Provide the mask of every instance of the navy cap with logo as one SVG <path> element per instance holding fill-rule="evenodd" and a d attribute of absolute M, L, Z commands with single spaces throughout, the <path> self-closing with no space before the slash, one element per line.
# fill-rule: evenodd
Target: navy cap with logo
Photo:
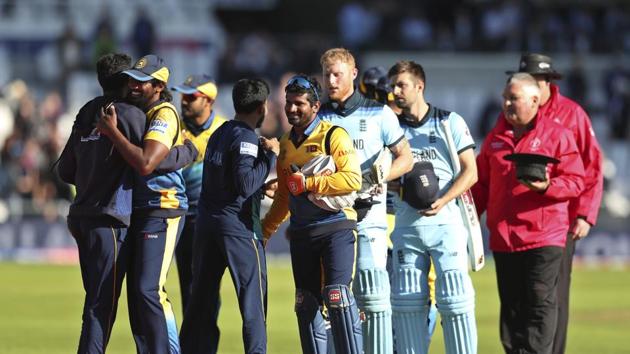
<path fill-rule="evenodd" d="M 553 79 L 561 79 L 562 75 L 553 69 L 552 59 L 548 56 L 542 54 L 534 53 L 526 53 L 521 56 L 519 64 L 519 69 L 516 71 L 506 71 L 506 74 L 510 75 L 519 72 L 528 73 L 532 75 L 544 75 L 548 76 Z"/>
<path fill-rule="evenodd" d="M 192 75 L 188 76 L 184 82 L 180 85 L 171 88 L 175 91 L 180 92 L 184 94 L 194 94 L 195 92 L 199 92 L 207 96 L 212 99 L 216 98 L 218 91 L 216 84 L 214 80 L 211 76 L 204 74 L 197 75 Z"/>
<path fill-rule="evenodd" d="M 414 208 L 420 210 L 430 209 L 432 204 L 437 198 L 439 190 L 439 180 L 431 163 L 426 161 L 423 161 L 415 163 L 411 171 L 404 175 L 401 197 L 401 199 Z"/>
<path fill-rule="evenodd" d="M 155 79 L 167 83 L 169 76 L 169 70 L 163 59 L 156 55 L 150 54 L 139 59 L 130 70 L 125 70 L 124 73 L 139 81 L 146 82 Z"/>
<path fill-rule="evenodd" d="M 517 179 L 536 182 L 539 181 L 544 181 L 547 179 L 546 174 L 546 170 L 547 164 L 551 163 L 556 164 L 561 162 L 557 159 L 549 156 L 529 153 L 514 153 L 504 156 L 504 160 L 513 161 L 516 165 L 516 173 Z"/>

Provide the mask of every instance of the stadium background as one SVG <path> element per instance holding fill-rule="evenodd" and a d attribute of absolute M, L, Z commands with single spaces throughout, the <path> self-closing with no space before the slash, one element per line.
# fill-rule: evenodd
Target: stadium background
<path fill-rule="evenodd" d="M 69 298 L 77 313 L 81 294 L 75 244 L 65 228 L 65 216 L 73 192 L 57 180 L 49 169 L 64 145 L 76 112 L 83 103 L 100 92 L 92 65 L 101 53 L 117 50 L 130 53 L 136 59 L 149 51 L 163 56 L 171 68 L 170 86 L 181 82 L 188 74 L 205 72 L 215 76 L 220 87 L 215 109 L 232 117 L 231 84 L 245 75 L 265 77 L 273 86 L 270 113 L 260 133 L 275 137 L 288 128 L 283 112 L 283 84 L 294 71 L 320 75 L 319 56 L 328 47 L 345 46 L 355 53 L 360 71 L 379 64 L 387 69 L 399 59 L 412 59 L 422 64 L 427 72 L 427 98 L 433 104 L 457 111 L 465 118 L 479 143 L 500 111 L 500 94 L 505 78 L 504 70 L 515 70 L 522 51 L 536 51 L 552 55 L 557 70 L 564 74 L 560 90 L 587 108 L 606 157 L 605 171 L 606 187 L 599 222 L 589 237 L 578 244 L 578 275 L 587 274 L 598 280 L 617 279 L 608 285 L 627 283 L 630 260 L 630 149 L 630 1 L 597 0 L 501 1 L 487 0 L 365 1 L 217 0 L 213 1 L 137 0 L 0 0 L 0 284 L 6 288 L 28 279 L 24 289 L 35 299 L 50 296 L 39 284 L 42 277 L 67 274 L 68 287 L 75 290 Z M 611 309 L 619 309 L 607 325 L 620 320 L 630 324 L 630 305 L 612 296 Z M 274 278 L 286 283 L 287 298 L 282 299 L 285 307 L 291 302 L 291 279 L 286 262 L 274 262 L 285 277 Z M 275 237 L 268 250 L 282 260 L 288 248 L 283 237 Z M 496 299 L 496 290 L 490 282 L 479 295 Z M 78 331 L 59 334 L 73 344 Z M 496 340 L 496 316 L 487 335 Z M 486 269 L 485 281 L 493 281 L 492 269 Z M 71 264 L 52 268 L 50 263 Z M 10 281 L 22 271 L 25 277 Z M 79 315 L 67 320 L 80 322 Z M 2 343 L 0 339 L 0 352 L 7 352 Z M 294 321 L 288 309 L 291 328 Z M 43 262 L 46 266 L 26 265 Z M 126 325 L 121 317 L 118 327 Z"/>

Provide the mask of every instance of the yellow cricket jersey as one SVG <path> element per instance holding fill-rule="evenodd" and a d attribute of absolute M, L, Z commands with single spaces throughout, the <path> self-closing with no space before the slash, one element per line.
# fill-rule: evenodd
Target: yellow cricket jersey
<path fill-rule="evenodd" d="M 296 146 L 293 130 L 283 135 L 280 141 L 280 151 L 277 163 L 278 188 L 271 208 L 263 220 L 263 233 L 266 239 L 273 234 L 290 213 L 290 221 L 289 232 L 297 231 L 313 235 L 340 229 L 352 228 L 356 227 L 356 212 L 350 207 L 337 212 L 323 210 L 308 200 L 307 196 L 309 192 L 327 195 L 340 195 L 358 191 L 361 186 L 361 173 L 359 161 L 356 155 L 351 138 L 343 128 L 336 127 L 330 135 L 330 154 L 335 161 L 336 172 L 328 176 L 311 176 L 306 178 L 306 192 L 294 197 L 288 190 L 286 183 L 286 178 L 291 172 L 291 163 L 301 167 L 316 156 L 326 154 L 326 135 L 334 125 L 316 118 L 305 131 L 306 139 Z"/>
<path fill-rule="evenodd" d="M 186 194 L 188 198 L 189 209 L 187 215 L 196 215 L 198 202 L 201 193 L 203 170 L 203 161 L 207 147 L 208 141 L 210 137 L 227 119 L 213 112 L 207 122 L 200 128 L 204 129 L 196 135 L 192 131 L 186 130 L 182 132 L 185 137 L 192 141 L 198 151 L 198 155 L 193 163 L 186 167 L 182 171 L 186 186 Z M 182 122 L 182 126 L 185 127 L 185 123 Z"/>
<path fill-rule="evenodd" d="M 188 208 L 188 202 L 185 192 L 185 184 L 181 170 L 162 174 L 152 173 L 146 176 L 140 176 L 139 182 L 135 184 L 133 196 L 134 210 L 149 210 L 151 215 L 170 217 L 183 215 Z M 146 112 L 147 120 L 147 129 L 143 139 L 158 141 L 169 149 L 173 146 L 182 144 L 183 140 L 180 130 L 181 128 L 179 119 L 174 107 L 171 103 L 162 101 L 153 106 Z"/>

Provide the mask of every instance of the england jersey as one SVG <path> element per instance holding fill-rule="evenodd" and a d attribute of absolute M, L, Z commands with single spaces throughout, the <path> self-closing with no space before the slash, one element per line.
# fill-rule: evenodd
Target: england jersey
<path fill-rule="evenodd" d="M 404 138 L 404 133 L 401 128 L 395 113 L 386 106 L 363 96 L 356 90 L 346 101 L 342 107 L 334 102 L 327 102 L 319 112 L 320 119 L 330 122 L 345 129 L 353 140 L 353 144 L 360 162 L 362 173 L 369 171 L 381 150 L 385 147 L 393 147 Z M 359 228 L 367 226 L 377 226 L 386 228 L 386 193 L 384 192 L 373 198 L 381 203 L 373 206 L 359 226 Z"/>
<path fill-rule="evenodd" d="M 453 169 L 446 141 L 444 129 L 440 122 L 445 119 L 449 120 L 451 132 L 458 154 L 468 149 L 475 147 L 474 142 L 466 123 L 462 117 L 456 113 L 443 110 L 430 105 L 427 114 L 418 122 L 408 119 L 403 115 L 399 116 L 400 124 L 410 145 L 414 162 L 427 161 L 431 163 L 439 180 L 439 189 L 438 196 L 444 195 L 451 186 L 456 176 Z M 394 200 L 396 212 L 396 227 L 412 227 L 424 225 L 455 224 L 464 223 L 455 199 L 443 207 L 436 216 L 422 216 L 417 210 L 401 200 L 397 194 Z"/>

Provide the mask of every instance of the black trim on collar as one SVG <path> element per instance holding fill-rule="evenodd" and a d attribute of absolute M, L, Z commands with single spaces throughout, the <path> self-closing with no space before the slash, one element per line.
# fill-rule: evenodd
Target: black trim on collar
<path fill-rule="evenodd" d="M 360 107 L 362 103 L 366 98 L 355 88 L 353 94 L 344 102 L 329 101 L 328 104 L 332 111 L 337 114 L 345 117 L 350 115 Z"/>
<path fill-rule="evenodd" d="M 429 108 L 423 117 L 423 118 L 418 121 L 416 121 L 414 117 L 405 114 L 404 112 L 398 115 L 398 118 L 401 125 L 406 125 L 415 128 L 421 127 L 423 125 L 430 119 L 430 117 L 436 116 L 436 108 L 430 104 L 428 104 Z"/>

